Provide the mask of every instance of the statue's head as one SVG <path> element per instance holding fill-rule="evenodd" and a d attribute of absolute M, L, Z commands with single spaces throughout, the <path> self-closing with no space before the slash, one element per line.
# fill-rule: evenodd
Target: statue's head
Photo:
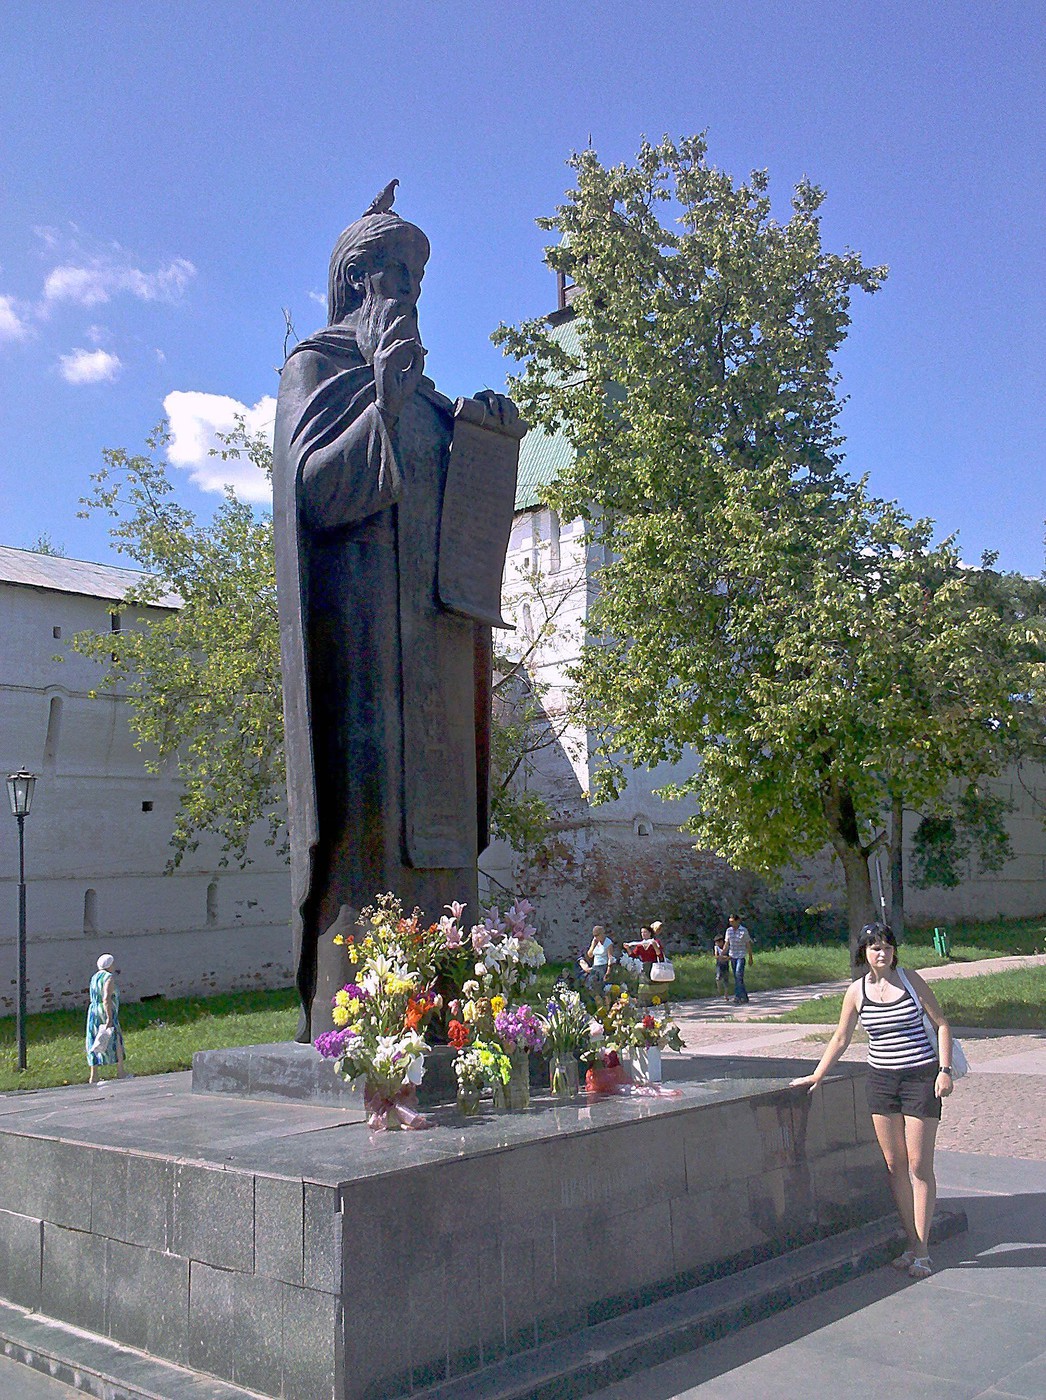
<path fill-rule="evenodd" d="M 416 307 L 421 281 L 430 251 L 428 240 L 420 229 L 390 212 L 365 215 L 346 228 L 335 244 L 330 263 L 328 289 L 329 324 L 338 324 L 363 306 L 369 294 L 397 302 L 406 310 Z"/>

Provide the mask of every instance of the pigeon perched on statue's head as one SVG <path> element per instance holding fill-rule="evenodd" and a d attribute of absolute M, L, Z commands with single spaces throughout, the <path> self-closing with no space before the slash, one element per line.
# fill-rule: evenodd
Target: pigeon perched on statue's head
<path fill-rule="evenodd" d="M 399 183 L 399 179 L 392 179 L 372 201 L 361 217 L 387 212 L 391 209 L 395 200 L 395 191 Z"/>

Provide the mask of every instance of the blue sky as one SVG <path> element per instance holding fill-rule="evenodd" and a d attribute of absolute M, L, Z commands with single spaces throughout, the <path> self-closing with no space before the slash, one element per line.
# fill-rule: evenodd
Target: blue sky
<path fill-rule="evenodd" d="M 1040 573 L 1044 514 L 1043 337 L 1043 6 L 1039 3 L 817 3 L 583 0 L 253 3 L 51 2 L 5 9 L 0 35 L 0 542 L 27 547 L 44 531 L 76 558 L 112 559 L 104 521 L 75 518 L 104 446 L 139 447 L 168 404 L 179 430 L 176 474 L 184 502 L 206 513 L 217 497 L 197 484 L 210 427 L 242 405 L 261 423 L 276 392 L 286 306 L 302 336 L 324 323 L 321 295 L 332 241 L 394 174 L 401 180 L 397 210 L 427 230 L 433 250 L 420 310 L 430 373 L 449 395 L 502 385 L 508 364 L 488 342 L 493 327 L 553 308 L 554 286 L 534 217 L 554 210 L 570 180 L 564 159 L 590 140 L 604 160 L 631 159 L 641 138 L 708 130 L 710 159 L 738 176 L 765 166 L 784 214 L 792 184 L 804 174 L 825 187 L 824 242 L 892 268 L 884 290 L 856 301 L 851 336 L 841 355 L 849 470 L 959 538 L 968 559 L 995 547 L 1005 567 Z"/>

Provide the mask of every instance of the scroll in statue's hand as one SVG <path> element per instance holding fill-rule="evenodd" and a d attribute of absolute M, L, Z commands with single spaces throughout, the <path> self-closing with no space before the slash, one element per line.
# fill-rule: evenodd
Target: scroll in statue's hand
<path fill-rule="evenodd" d="M 483 404 L 488 413 L 494 418 L 495 422 L 505 426 L 511 425 L 519 420 L 519 412 L 512 399 L 488 389 L 484 389 L 473 396 L 476 401 Z"/>
<path fill-rule="evenodd" d="M 388 416 L 397 417 L 408 399 L 416 392 L 422 379 L 426 351 L 414 334 L 406 318 L 398 318 L 383 334 L 374 355 L 374 369 L 377 406 Z"/>

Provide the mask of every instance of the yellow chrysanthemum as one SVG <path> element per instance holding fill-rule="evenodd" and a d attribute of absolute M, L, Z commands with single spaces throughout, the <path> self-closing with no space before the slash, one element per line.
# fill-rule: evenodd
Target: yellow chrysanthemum
<path fill-rule="evenodd" d="M 496 1016 L 506 1008 L 507 1003 L 505 997 L 500 995 L 496 995 L 490 999 L 490 1006 L 492 1014 Z"/>
<path fill-rule="evenodd" d="M 347 1008 L 343 1006 L 335 1006 L 333 1010 L 332 1017 L 335 1026 L 341 1028 L 347 1025 L 350 1018 Z"/>
<path fill-rule="evenodd" d="M 652 1003 L 654 1006 L 658 1006 L 662 1004 L 662 1000 L 660 996 L 656 995 L 652 999 Z"/>
<path fill-rule="evenodd" d="M 335 1005 L 341 1007 L 348 1007 L 350 1002 L 350 996 L 348 992 L 343 989 L 337 992 L 335 996 Z"/>

